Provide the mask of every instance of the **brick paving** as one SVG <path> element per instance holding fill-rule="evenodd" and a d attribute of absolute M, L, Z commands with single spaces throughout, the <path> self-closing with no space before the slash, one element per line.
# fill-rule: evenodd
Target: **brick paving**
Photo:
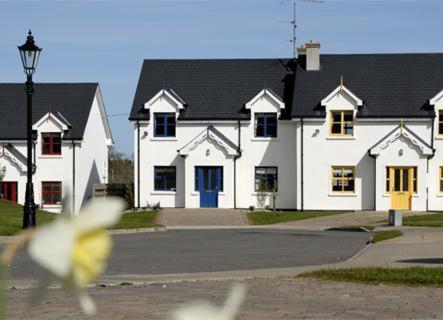
<path fill-rule="evenodd" d="M 249 224 L 246 214 L 240 210 L 230 209 L 188 209 L 166 208 L 161 210 L 159 217 L 157 222 L 167 227 L 170 226 L 245 226 Z"/>
<path fill-rule="evenodd" d="M 443 319 L 443 288 L 418 288 L 331 282 L 305 279 L 279 278 L 277 279 L 257 279 L 245 280 L 248 290 L 247 298 L 237 319 L 241 320 L 278 319 Z M 184 303 L 195 300 L 208 300 L 219 305 L 222 305 L 232 283 L 231 279 L 217 281 L 202 281 L 148 284 L 137 286 L 94 287 L 89 290 L 98 306 L 99 312 L 95 319 L 168 319 L 169 311 Z M 25 303 L 29 294 L 27 289 L 10 289 L 8 299 L 10 308 L 9 319 L 84 319 L 75 299 L 58 289 L 50 289 L 48 297 L 32 308 L 27 307 Z"/>

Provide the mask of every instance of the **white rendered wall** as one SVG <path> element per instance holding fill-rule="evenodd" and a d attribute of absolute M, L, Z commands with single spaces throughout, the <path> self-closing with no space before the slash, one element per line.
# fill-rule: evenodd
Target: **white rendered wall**
<path fill-rule="evenodd" d="M 97 183 L 107 183 L 107 177 L 108 142 L 99 109 L 98 102 L 96 97 L 93 102 L 82 142 L 76 142 L 75 155 L 76 153 L 76 168 L 75 213 L 79 211 L 84 202 L 92 196 L 92 184 Z M 35 164 L 37 169 L 33 177 L 35 203 L 41 206 L 42 200 L 42 182 L 62 182 L 62 197 L 70 193 L 72 199 L 73 181 L 73 150 L 72 141 L 63 141 L 61 155 L 42 155 L 41 134 L 45 132 L 64 133 L 59 123 L 48 117 L 37 129 L 37 140 L 35 146 Z M 18 181 L 18 203 L 24 204 L 26 180 L 26 172 L 22 172 L 6 158 L 0 156 L 0 167 L 6 165 L 7 169 L 4 181 Z M 22 141 L 11 141 L 14 147 L 25 156 L 27 155 L 26 142 Z M 61 205 L 44 205 L 43 209 L 48 211 L 57 212 L 61 211 Z M 6 144 L 9 142 L 5 142 L 1 144 Z"/>
<path fill-rule="evenodd" d="M 428 186 L 429 194 L 428 211 L 443 211 L 443 194 L 440 190 L 440 182 L 439 167 L 443 165 L 443 135 L 439 135 L 438 128 L 438 116 L 439 110 L 443 110 L 443 98 L 440 98 L 436 103 L 434 107 L 436 112 L 437 116 L 434 120 L 434 145 L 435 153 L 434 157 L 429 160 Z"/>
<path fill-rule="evenodd" d="M 337 138 L 329 136 L 330 110 L 356 110 L 357 106 L 349 97 L 338 94 L 326 107 L 327 115 L 325 119 L 311 121 L 305 120 L 304 127 L 304 210 L 374 210 L 375 202 L 374 196 L 375 160 L 368 155 L 368 150 L 381 139 L 399 125 L 400 121 L 382 119 L 378 121 L 370 121 L 363 119 L 356 119 L 354 126 L 354 136 Z M 392 156 L 389 157 L 389 150 L 377 161 L 383 165 L 393 166 L 398 165 L 419 166 L 419 191 L 412 201 L 412 209 L 417 210 L 423 210 L 423 202 L 426 197 L 426 190 L 424 185 L 426 181 L 426 171 L 423 171 L 422 164 L 426 162 L 422 160 L 417 165 L 417 157 L 412 153 L 406 153 L 400 160 Z M 355 193 L 351 194 L 332 192 L 331 181 L 331 166 L 355 166 Z M 418 121 L 405 121 L 405 125 L 426 141 L 430 141 L 431 131 L 428 120 Z M 383 196 L 377 191 L 377 210 L 389 210 L 389 196 Z M 377 173 L 377 190 L 384 187 L 385 181 L 384 171 L 378 168 Z"/>
<path fill-rule="evenodd" d="M 79 211 L 86 201 L 92 197 L 93 187 L 94 184 L 107 183 L 108 179 L 108 157 L 109 139 L 106 134 L 104 123 L 100 109 L 97 93 L 92 105 L 85 131 L 82 143 L 76 147 L 76 177 L 75 210 Z"/>
<path fill-rule="evenodd" d="M 223 166 L 224 191 L 219 194 L 219 207 L 228 208 L 234 208 L 234 160 L 232 156 L 228 156 L 211 142 L 204 142 L 185 158 L 179 156 L 177 151 L 193 139 L 211 124 L 234 143 L 238 144 L 239 131 L 237 121 L 209 121 L 178 122 L 176 129 L 176 138 L 158 138 L 153 135 L 153 114 L 157 112 L 175 112 L 178 117 L 178 108 L 167 98 L 155 101 L 150 107 L 150 123 L 140 123 L 140 207 L 159 202 L 162 207 L 199 207 L 199 193 L 194 191 L 194 184 L 195 166 L 203 166 L 208 165 Z M 296 208 L 296 200 L 292 193 L 296 188 L 295 124 L 291 121 L 278 121 L 278 138 L 254 138 L 254 117 L 253 120 L 241 123 L 241 143 L 242 155 L 237 161 L 237 207 L 246 208 L 252 205 L 257 206 L 257 197 L 254 189 L 255 183 L 254 178 L 256 166 L 278 166 L 279 191 L 276 203 L 278 208 Z M 177 179 L 177 192 L 164 192 L 154 191 L 154 166 L 169 166 L 176 165 Z M 278 106 L 270 99 L 265 97 L 257 100 L 251 108 L 251 113 L 260 112 L 280 112 Z M 137 146 L 137 123 L 134 127 L 134 145 Z M 135 163 L 135 184 L 137 189 L 137 163 Z M 206 150 L 210 150 L 210 156 L 206 156 Z M 133 157 L 137 159 L 137 149 Z M 139 202 L 135 199 L 136 207 Z"/>

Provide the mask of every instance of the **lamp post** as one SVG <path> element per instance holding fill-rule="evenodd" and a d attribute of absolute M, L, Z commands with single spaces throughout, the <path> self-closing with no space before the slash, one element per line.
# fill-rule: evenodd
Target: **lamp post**
<path fill-rule="evenodd" d="M 42 49 L 36 46 L 30 29 L 28 35 L 26 42 L 22 46 L 18 46 L 25 73 L 27 77 L 27 80 L 25 84 L 25 90 L 27 97 L 27 178 L 24 209 L 23 222 L 23 228 L 28 228 L 36 226 L 34 195 L 32 179 L 33 170 L 32 151 L 32 96 L 34 91 L 32 77 L 36 69 L 40 53 Z"/>

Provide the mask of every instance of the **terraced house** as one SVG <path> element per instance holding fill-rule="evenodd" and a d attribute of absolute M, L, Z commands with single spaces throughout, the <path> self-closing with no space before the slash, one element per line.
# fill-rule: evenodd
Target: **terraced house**
<path fill-rule="evenodd" d="M 282 209 L 386 210 L 391 208 L 405 210 L 443 210 L 443 54 L 346 54 L 332 55 L 320 54 L 320 44 L 312 41 L 298 48 L 298 59 L 166 60 L 144 60 L 129 120 L 134 124 L 135 166 L 135 207 L 141 207 L 158 202 L 164 207 L 199 207 L 244 208 L 266 204 Z"/>
<path fill-rule="evenodd" d="M 62 199 L 69 192 L 72 202 L 72 212 L 78 212 L 83 203 L 92 196 L 92 187 L 94 183 L 107 183 L 108 146 L 113 143 L 98 83 L 45 83 L 36 85 L 33 100 L 33 125 L 34 139 L 33 158 L 34 168 L 33 179 L 36 204 L 48 211 L 60 212 Z M 26 174 L 26 96 L 23 84 L 0 84 L 0 169 L 4 176 L 0 184 L 0 197 L 23 204 L 25 196 Z"/>

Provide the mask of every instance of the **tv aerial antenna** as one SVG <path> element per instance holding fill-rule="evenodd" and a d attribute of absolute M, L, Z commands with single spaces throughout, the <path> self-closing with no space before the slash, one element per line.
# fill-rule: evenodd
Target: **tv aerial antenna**
<path fill-rule="evenodd" d="M 294 58 L 296 58 L 296 46 L 297 46 L 296 42 L 297 32 L 296 34 L 297 28 L 297 4 L 298 2 L 302 2 L 318 4 L 324 3 L 324 1 L 322 0 L 287 0 L 288 3 L 292 3 L 293 9 L 293 19 L 289 21 L 281 21 L 279 22 L 290 23 L 292 26 L 292 38 L 288 41 L 293 44 L 292 45 L 292 50 Z"/>

